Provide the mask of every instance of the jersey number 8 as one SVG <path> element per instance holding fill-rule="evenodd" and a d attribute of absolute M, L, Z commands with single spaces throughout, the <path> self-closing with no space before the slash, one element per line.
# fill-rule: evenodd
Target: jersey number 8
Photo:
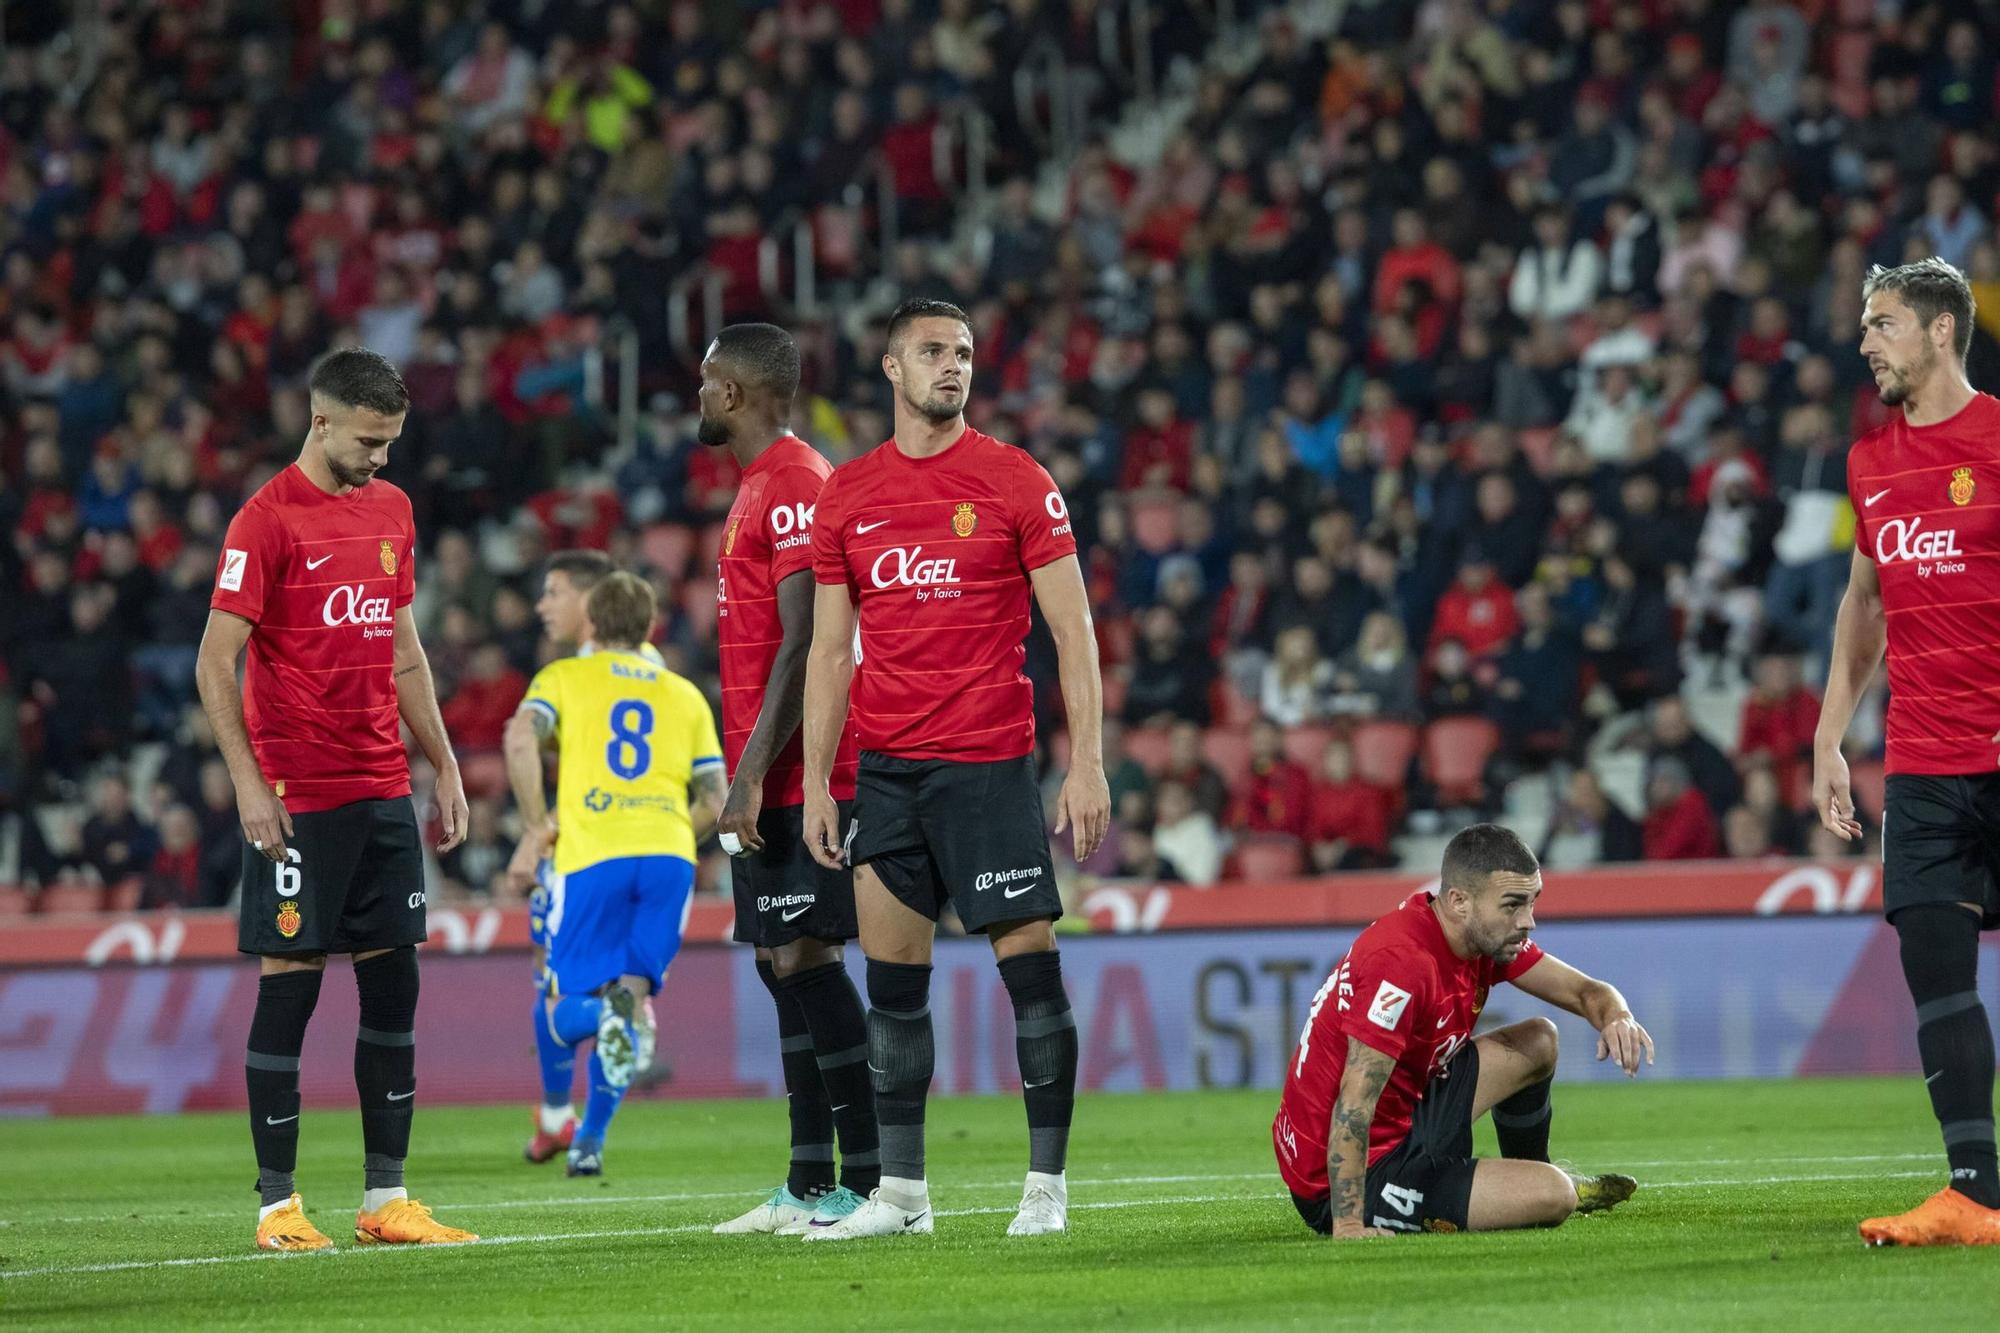
<path fill-rule="evenodd" d="M 649 740 L 654 724 L 654 711 L 645 701 L 627 699 L 613 705 L 609 720 L 612 736 L 606 750 L 606 761 L 611 772 L 621 779 L 632 780 L 641 776 L 649 769 L 652 757 Z"/>

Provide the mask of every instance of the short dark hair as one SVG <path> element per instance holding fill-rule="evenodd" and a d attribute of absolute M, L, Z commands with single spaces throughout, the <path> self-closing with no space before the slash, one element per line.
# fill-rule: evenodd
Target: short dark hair
<path fill-rule="evenodd" d="M 570 549 L 553 553 L 547 559 L 544 572 L 562 572 L 579 592 L 587 593 L 616 569 L 608 554 L 600 551 L 583 549 Z"/>
<path fill-rule="evenodd" d="M 1930 257 L 1890 269 L 1878 264 L 1871 267 L 1864 280 L 1862 292 L 1864 301 L 1879 291 L 1890 291 L 1911 307 L 1926 330 L 1943 313 L 1954 317 L 1954 348 L 1961 363 L 1967 358 L 1973 334 L 1975 301 L 1969 284 L 1962 271 L 1940 258 Z"/>
<path fill-rule="evenodd" d="M 309 392 L 350 408 L 363 408 L 389 417 L 407 412 L 410 402 L 408 391 L 396 367 L 380 354 L 364 347 L 352 346 L 333 350 L 322 356 L 312 367 L 309 380 Z"/>
<path fill-rule="evenodd" d="M 789 404 L 796 395 L 801 377 L 801 356 L 797 343 L 785 329 L 771 323 L 738 323 L 723 328 L 714 339 L 714 348 L 719 359 L 727 360 L 745 384 L 770 392 L 783 403 Z"/>
<path fill-rule="evenodd" d="M 585 603 L 594 638 L 601 644 L 628 645 L 636 646 L 647 641 L 657 614 L 657 598 L 652 586 L 634 574 L 624 571 L 613 571 L 591 590 Z"/>
<path fill-rule="evenodd" d="M 886 342 L 892 350 L 908 325 L 919 319 L 934 318 L 954 319 L 970 328 L 970 318 L 962 308 L 944 300 L 932 298 L 912 298 L 904 301 L 892 312 L 886 329 Z"/>
<path fill-rule="evenodd" d="M 1540 865 L 1534 854 L 1514 831 L 1498 824 L 1482 823 L 1465 828 L 1451 839 L 1444 852 L 1440 878 L 1442 888 L 1458 888 L 1470 895 L 1485 887 L 1488 877 L 1498 871 L 1530 877 L 1540 872 Z"/>

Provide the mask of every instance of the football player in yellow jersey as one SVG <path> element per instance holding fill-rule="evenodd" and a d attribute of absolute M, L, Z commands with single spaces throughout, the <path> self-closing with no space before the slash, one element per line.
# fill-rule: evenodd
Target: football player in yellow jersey
<path fill-rule="evenodd" d="M 592 651 L 551 663 L 537 674 L 523 703 L 542 746 L 557 749 L 559 768 L 555 815 L 545 806 L 539 751 L 508 745 L 508 773 L 531 842 L 555 845 L 555 876 L 548 928 L 547 1026 L 558 1041 L 570 1045 L 595 1033 L 590 1092 L 582 1124 L 568 1152 L 568 1175 L 601 1175 L 604 1136 L 626 1086 L 651 1059 L 655 1035 L 645 1007 L 678 949 L 692 892 L 696 842 L 713 828 L 725 793 L 721 750 L 712 711 L 697 687 L 639 654 L 657 613 L 653 590 L 634 575 L 618 571 L 601 580 L 585 601 Z"/>
<path fill-rule="evenodd" d="M 547 924 L 554 883 L 552 848 L 541 838 L 524 837 L 518 844 L 505 876 L 511 890 L 528 895 L 534 1000 L 531 1017 L 542 1087 L 534 1134 L 522 1154 L 529 1163 L 541 1164 L 563 1154 L 571 1145 L 581 1124 L 572 1105 L 575 1051 L 554 1036 L 545 1004 Z M 574 549 L 554 552 L 545 563 L 541 593 L 534 607 L 551 642 L 565 653 L 589 653 L 593 648 L 586 606 L 588 594 L 617 567 L 603 551 Z M 507 726 L 506 744 L 536 755 L 542 748 L 535 727 L 535 711 L 523 706 Z M 664 665 L 656 647 L 645 641 L 638 650 L 653 663 Z"/>

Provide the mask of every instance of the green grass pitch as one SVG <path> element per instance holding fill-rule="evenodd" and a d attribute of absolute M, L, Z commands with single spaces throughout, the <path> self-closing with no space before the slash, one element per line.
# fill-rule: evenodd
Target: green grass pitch
<path fill-rule="evenodd" d="M 443 1220 L 480 1231 L 487 1241 L 459 1249 L 357 1249 L 343 1224 L 360 1190 L 358 1117 L 307 1113 L 299 1178 L 310 1214 L 341 1248 L 334 1256 L 259 1256 L 249 1247 L 255 1219 L 250 1142 L 238 1115 L 0 1122 L 0 1327 L 740 1328 L 1067 1328 L 1811 1329 L 1993 1329 L 2000 1326 L 2000 1251 L 1869 1251 L 1855 1238 L 1856 1219 L 1909 1206 L 1943 1182 L 1935 1127 L 1916 1079 L 1570 1087 L 1557 1089 L 1556 1154 L 1584 1167 L 1628 1169 L 1645 1183 L 1631 1205 L 1545 1233 L 1426 1236 L 1334 1245 L 1307 1235 L 1278 1187 L 1268 1143 L 1271 1093 L 1103 1095 L 1082 1099 L 1071 1157 L 1071 1235 L 1010 1241 L 1004 1234 L 1024 1169 L 1025 1129 L 1016 1099 L 939 1099 L 930 1110 L 930 1160 L 937 1235 L 838 1245 L 707 1234 L 781 1177 L 785 1135 L 782 1103 L 636 1101 L 620 1115 L 602 1181 L 573 1181 L 518 1158 L 529 1120 L 526 1108 L 420 1109 L 410 1183 Z"/>

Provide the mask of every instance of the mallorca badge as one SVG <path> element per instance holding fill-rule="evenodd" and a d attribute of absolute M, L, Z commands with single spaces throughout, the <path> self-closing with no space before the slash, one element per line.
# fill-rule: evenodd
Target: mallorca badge
<path fill-rule="evenodd" d="M 968 537 L 973 534 L 978 520 L 972 502 L 962 502 L 957 505 L 952 521 L 952 530 L 960 538 Z"/>
<path fill-rule="evenodd" d="M 379 553 L 379 561 L 385 575 L 394 575 L 397 571 L 397 558 L 394 549 L 389 541 L 384 540 L 380 542 Z"/>
<path fill-rule="evenodd" d="M 279 932 L 285 939 L 290 939 L 297 935 L 302 925 L 302 919 L 298 909 L 299 905 L 296 900 L 287 900 L 280 903 L 276 918 L 276 925 Z"/>
<path fill-rule="evenodd" d="M 1949 491 L 1950 498 L 1954 504 L 1961 507 L 1969 504 L 1973 497 L 1975 489 L 1975 483 L 1970 466 L 1962 466 L 1953 471 Z"/>

